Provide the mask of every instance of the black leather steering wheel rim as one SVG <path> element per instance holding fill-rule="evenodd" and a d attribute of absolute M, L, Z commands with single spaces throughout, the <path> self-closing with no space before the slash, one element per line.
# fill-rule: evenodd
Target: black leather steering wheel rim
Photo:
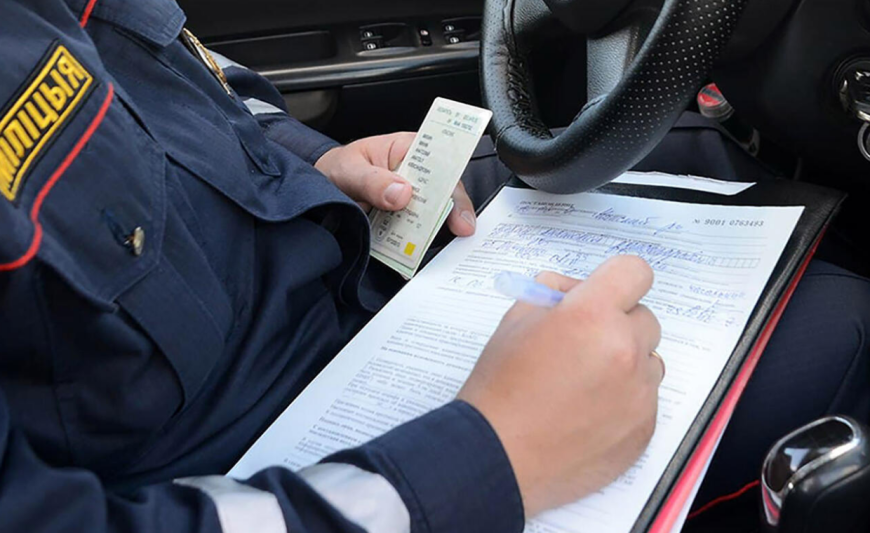
<path fill-rule="evenodd" d="M 528 64 L 528 40 L 551 14 L 542 0 L 486 0 L 482 32 L 481 73 L 484 102 L 493 112 L 491 128 L 499 156 L 524 182 L 537 189 L 557 193 L 575 193 L 596 188 L 614 179 L 636 164 L 652 150 L 676 122 L 707 78 L 734 31 L 748 0 L 665 0 L 660 13 L 645 42 L 615 88 L 588 105 L 562 134 L 554 137 L 541 120 L 535 104 Z"/>

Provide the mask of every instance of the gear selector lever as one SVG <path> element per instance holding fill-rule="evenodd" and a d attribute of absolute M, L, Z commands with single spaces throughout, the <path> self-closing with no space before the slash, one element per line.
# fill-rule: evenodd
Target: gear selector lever
<path fill-rule="evenodd" d="M 863 123 L 858 134 L 858 149 L 866 159 L 870 160 L 870 122 L 870 60 L 864 59 L 857 59 L 849 62 L 839 69 L 836 79 L 837 89 L 840 101 L 846 113 Z"/>
<path fill-rule="evenodd" d="M 782 533 L 804 533 L 829 532 L 848 533 L 866 530 L 870 523 L 867 502 L 870 497 L 870 441 L 865 427 L 850 418 L 835 416 L 819 420 L 789 434 L 772 447 L 763 465 L 761 484 L 763 519 L 768 531 Z"/>
<path fill-rule="evenodd" d="M 840 98 L 845 110 L 850 114 L 864 122 L 870 122 L 870 63 L 865 63 L 858 65 L 849 71 L 848 75 L 844 77 L 840 90 Z"/>

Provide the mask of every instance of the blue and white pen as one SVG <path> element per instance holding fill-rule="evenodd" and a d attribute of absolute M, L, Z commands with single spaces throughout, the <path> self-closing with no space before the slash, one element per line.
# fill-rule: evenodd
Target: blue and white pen
<path fill-rule="evenodd" d="M 551 308 L 559 304 L 563 299 L 565 294 L 537 282 L 531 278 L 512 272 L 502 272 L 495 277 L 494 284 L 494 288 L 503 295 L 525 303 L 540 307 Z"/>

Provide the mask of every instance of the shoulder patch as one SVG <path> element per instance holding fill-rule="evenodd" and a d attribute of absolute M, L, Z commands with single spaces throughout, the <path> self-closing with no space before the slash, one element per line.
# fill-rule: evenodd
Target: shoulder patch
<path fill-rule="evenodd" d="M 94 80 L 92 76 L 70 52 L 66 47 L 55 41 L 51 46 L 41 62 L 34 70 L 20 92 L 13 98 L 10 105 L 0 113 L 0 193 L 10 201 L 15 201 L 26 178 L 37 160 L 58 131 L 65 127 L 69 119 L 91 92 Z"/>

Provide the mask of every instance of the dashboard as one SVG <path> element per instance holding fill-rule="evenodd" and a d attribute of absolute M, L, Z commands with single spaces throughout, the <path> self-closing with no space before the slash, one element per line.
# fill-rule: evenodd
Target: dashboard
<path fill-rule="evenodd" d="M 753 0 L 745 16 L 741 29 L 714 75 L 714 79 L 740 114 L 769 138 L 803 157 L 815 171 L 837 176 L 837 184 L 850 190 L 852 185 L 864 185 L 867 180 L 861 173 L 866 171 L 869 163 L 858 153 L 857 138 L 861 123 L 845 111 L 839 97 L 839 91 L 845 76 L 858 60 L 870 59 L 870 0 Z"/>
<path fill-rule="evenodd" d="M 312 121 L 333 116 L 349 125 L 368 123 L 375 129 L 393 129 L 411 126 L 436 93 L 476 103 L 479 93 L 475 74 L 478 57 L 477 26 L 485 0 L 236 0 L 180 0 L 196 33 L 210 45 L 266 73 L 299 111 L 313 113 Z M 856 141 L 860 123 L 844 111 L 837 95 L 844 69 L 856 59 L 870 59 L 870 0 L 751 0 L 736 33 L 713 77 L 739 114 L 770 140 L 820 167 L 841 169 L 844 176 L 866 170 L 868 163 L 858 152 Z M 409 117 L 409 123 L 378 123 L 363 110 L 376 107 L 377 100 L 408 98 L 408 94 L 420 97 L 396 115 Z M 583 102 L 585 92 L 571 87 L 585 84 L 585 72 L 574 79 L 555 78 L 556 99 L 576 99 L 560 108 L 562 118 L 571 116 Z M 367 50 L 361 37 L 370 27 L 380 37 L 379 50 Z M 468 25 L 460 42 L 452 42 L 445 28 Z M 346 137 L 374 133 L 346 126 L 333 134 Z M 586 54 L 581 49 L 571 67 L 580 72 Z M 432 44 L 427 47 L 420 32 L 430 31 Z M 652 6 L 664 0 L 647 0 Z"/>

